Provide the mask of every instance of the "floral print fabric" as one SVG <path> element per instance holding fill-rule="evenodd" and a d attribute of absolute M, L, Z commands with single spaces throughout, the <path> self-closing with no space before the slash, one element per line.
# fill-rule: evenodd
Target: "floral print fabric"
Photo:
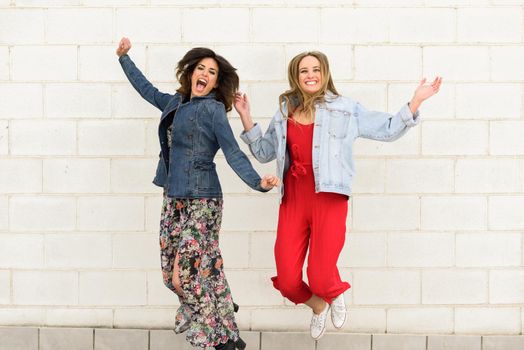
<path fill-rule="evenodd" d="M 175 327 L 175 332 L 180 333 L 187 330 L 186 339 L 191 345 L 199 347 L 212 347 L 226 342 L 230 339 L 234 341 L 238 340 L 239 335 L 237 326 L 234 319 L 234 312 L 231 292 L 224 274 L 222 257 L 219 247 L 219 232 L 222 216 L 222 199 L 218 198 L 204 199 L 189 199 L 171 198 L 164 195 L 160 226 L 161 262 L 164 284 L 176 294 L 172 281 L 173 275 L 173 266 L 177 253 L 179 254 L 179 274 L 183 296 L 179 296 L 181 306 L 177 311 Z"/>

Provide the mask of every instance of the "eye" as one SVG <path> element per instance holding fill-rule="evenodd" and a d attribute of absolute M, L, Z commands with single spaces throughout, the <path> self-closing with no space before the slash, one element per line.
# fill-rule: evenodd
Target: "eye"
<path fill-rule="evenodd" d="M 316 68 L 315 67 L 314 72 L 320 72 L 320 68 Z"/>
<path fill-rule="evenodd" d="M 197 70 L 201 70 L 200 71 L 204 70 L 204 67 L 202 66 L 197 66 Z"/>
<path fill-rule="evenodd" d="M 214 76 L 215 74 L 216 76 L 216 71 L 211 70 L 209 73 Z"/>

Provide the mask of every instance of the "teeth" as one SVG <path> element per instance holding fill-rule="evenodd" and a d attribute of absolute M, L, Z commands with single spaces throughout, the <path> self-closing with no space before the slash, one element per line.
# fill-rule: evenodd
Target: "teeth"
<path fill-rule="evenodd" d="M 305 83 L 307 84 L 305 85 L 314 85 L 317 83 L 314 81 L 310 81 Z"/>

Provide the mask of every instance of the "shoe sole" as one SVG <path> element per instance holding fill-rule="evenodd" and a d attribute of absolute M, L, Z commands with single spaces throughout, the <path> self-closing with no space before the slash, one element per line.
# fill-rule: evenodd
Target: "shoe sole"
<path fill-rule="evenodd" d="M 331 316 L 331 320 L 333 325 L 336 329 L 340 329 L 343 328 L 346 323 L 347 319 L 347 309 L 346 312 L 344 320 L 341 326 L 339 327 L 336 326 L 334 321 L 333 318 L 332 313 Z"/>
<path fill-rule="evenodd" d="M 317 338 L 315 338 L 312 336 L 311 336 L 313 340 L 317 341 L 321 339 L 323 336 L 325 332 L 325 328 L 327 327 L 324 327 L 324 328 L 320 334 Z"/>

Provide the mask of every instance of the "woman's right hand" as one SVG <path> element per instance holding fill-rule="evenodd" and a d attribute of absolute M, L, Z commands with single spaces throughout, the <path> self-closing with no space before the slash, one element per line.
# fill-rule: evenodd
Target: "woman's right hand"
<path fill-rule="evenodd" d="M 274 175 L 266 175 L 261 179 L 261 183 L 260 184 L 262 188 L 266 190 L 270 190 L 274 187 L 278 186 L 280 183 L 280 181 L 278 177 Z"/>
<path fill-rule="evenodd" d="M 120 57 L 123 55 L 127 54 L 128 52 L 131 48 L 131 43 L 129 39 L 125 37 L 123 37 L 120 41 L 116 51 L 117 56 Z"/>
<path fill-rule="evenodd" d="M 254 125 L 250 113 L 250 105 L 248 97 L 245 93 L 237 92 L 235 95 L 234 107 L 237 112 L 240 116 L 245 131 L 250 130 Z"/>

